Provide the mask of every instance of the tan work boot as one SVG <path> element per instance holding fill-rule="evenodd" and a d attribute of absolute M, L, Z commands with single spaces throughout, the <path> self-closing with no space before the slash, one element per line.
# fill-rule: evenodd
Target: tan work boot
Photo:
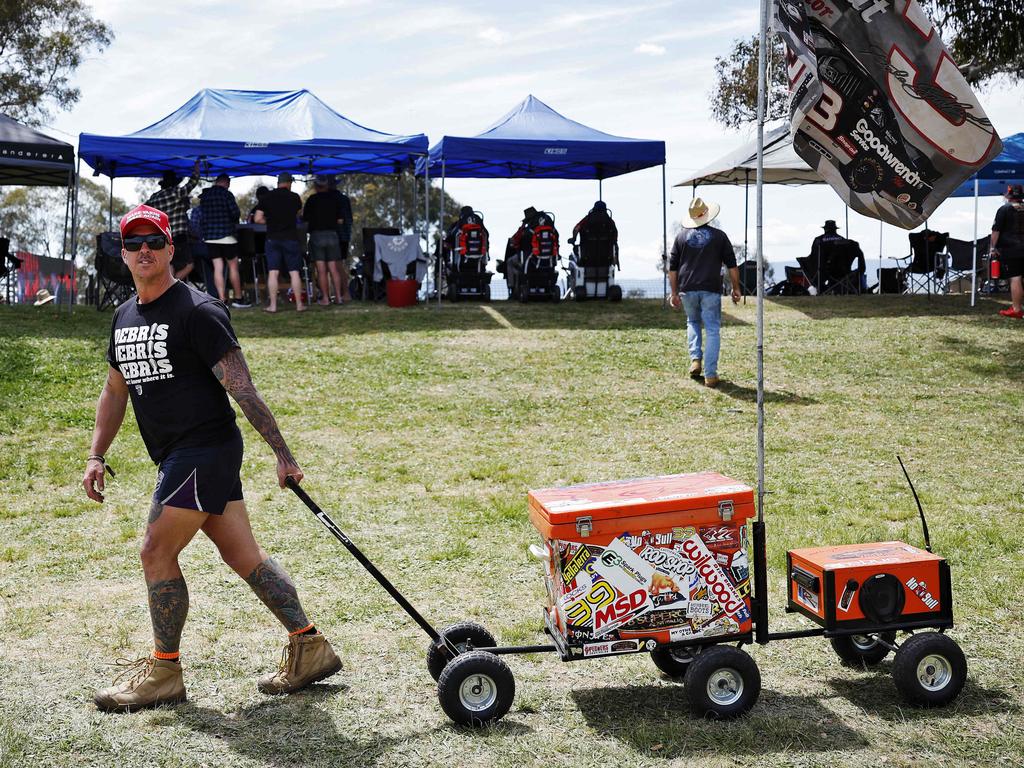
<path fill-rule="evenodd" d="M 689 373 L 690 377 L 695 379 L 700 377 L 702 370 L 702 363 L 700 359 L 692 359 L 690 364 Z"/>
<path fill-rule="evenodd" d="M 716 388 L 720 385 L 720 380 L 718 376 L 714 377 L 706 377 L 704 383 L 706 387 L 711 388 Z"/>
<path fill-rule="evenodd" d="M 98 690 L 94 696 L 94 703 L 99 709 L 114 712 L 131 712 L 164 704 L 177 703 L 187 700 L 183 680 L 181 663 L 159 659 L 149 656 L 130 662 L 122 660 L 117 663 L 126 669 L 116 678 L 112 686 Z"/>
<path fill-rule="evenodd" d="M 343 664 L 323 634 L 318 633 L 311 635 L 298 635 L 290 637 L 288 644 L 283 650 L 281 663 L 277 672 L 266 675 L 259 679 L 258 688 L 261 692 L 270 695 L 280 695 L 293 693 L 313 683 L 323 680 L 341 670 Z"/>

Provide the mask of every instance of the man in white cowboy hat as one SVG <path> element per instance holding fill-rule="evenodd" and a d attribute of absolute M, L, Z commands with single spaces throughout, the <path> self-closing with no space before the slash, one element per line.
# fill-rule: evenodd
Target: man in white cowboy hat
<path fill-rule="evenodd" d="M 42 306 L 50 303 L 54 301 L 56 297 L 48 290 L 44 288 L 37 290 L 34 302 L 34 306 Z"/>
<path fill-rule="evenodd" d="M 705 386 L 713 388 L 719 385 L 718 364 L 720 345 L 721 305 L 721 271 L 723 264 L 728 270 L 732 288 L 731 297 L 734 304 L 740 300 L 739 274 L 732 245 L 724 231 L 709 225 L 720 212 L 720 205 L 695 198 L 689 206 L 688 213 L 683 219 L 684 227 L 676 238 L 671 251 L 669 267 L 670 303 L 674 309 L 682 305 L 686 310 L 688 347 L 691 362 L 689 371 L 691 378 L 698 379 L 703 372 Z"/>

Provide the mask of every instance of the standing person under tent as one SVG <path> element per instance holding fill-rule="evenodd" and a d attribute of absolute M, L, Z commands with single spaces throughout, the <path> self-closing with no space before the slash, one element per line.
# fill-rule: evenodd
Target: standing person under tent
<path fill-rule="evenodd" d="M 323 306 L 329 305 L 331 295 L 328 283 L 328 273 L 333 283 L 336 304 L 343 304 L 343 292 L 340 264 L 342 257 L 338 230 L 344 219 L 344 215 L 339 192 L 329 190 L 327 176 L 317 175 L 314 182 L 315 193 L 307 199 L 302 210 L 302 219 L 308 224 L 310 257 L 316 266 L 320 297 L 319 304 Z"/>
<path fill-rule="evenodd" d="M 719 385 L 718 362 L 720 349 L 721 305 L 721 270 L 724 265 L 728 270 L 732 288 L 731 297 L 734 304 L 740 301 L 739 274 L 733 248 L 725 232 L 709 225 L 718 214 L 721 207 L 716 203 L 707 204 L 700 198 L 695 198 L 689 206 L 688 213 L 683 219 L 684 227 L 676 238 L 671 251 L 668 276 L 670 285 L 669 301 L 672 307 L 677 308 L 682 304 L 686 311 L 688 347 L 691 362 L 689 372 L 692 378 L 699 378 L 703 371 L 705 387 L 715 388 Z"/>
<path fill-rule="evenodd" d="M 1012 306 L 999 311 L 999 315 L 1024 320 L 1024 258 L 1024 187 L 1020 185 L 1010 185 L 1005 193 L 1006 203 L 998 209 L 992 228 L 990 244 L 990 254 L 1000 262 L 1000 278 L 1009 278 Z"/>
<path fill-rule="evenodd" d="M 303 207 L 301 197 L 290 189 L 294 179 L 288 171 L 278 174 L 278 187 L 267 193 L 255 209 L 254 218 L 255 224 L 266 224 L 266 237 L 265 254 L 267 263 L 269 304 L 264 310 L 273 313 L 277 311 L 279 273 L 283 270 L 288 272 L 295 299 L 296 310 L 301 312 L 306 310 L 302 300 L 301 271 L 304 263 L 298 240 L 297 219 Z"/>
<path fill-rule="evenodd" d="M 224 270 L 226 264 L 234 296 L 231 306 L 235 308 L 247 308 L 252 305 L 245 302 L 242 292 L 238 263 L 238 255 L 236 231 L 239 222 L 240 212 L 234 195 L 229 191 L 230 177 L 225 174 L 219 174 L 212 186 L 204 190 L 200 197 L 201 221 L 203 236 L 213 267 L 216 290 L 221 301 L 227 303 L 226 285 Z"/>
<path fill-rule="evenodd" d="M 194 269 L 194 260 L 189 241 L 189 220 L 190 192 L 199 183 L 200 163 L 196 160 L 190 177 L 184 185 L 180 185 L 180 178 L 174 170 L 165 170 L 159 183 L 160 189 L 152 194 L 145 202 L 145 204 L 162 211 L 168 216 L 173 237 L 174 255 L 172 265 L 175 279 L 184 280 Z"/>
<path fill-rule="evenodd" d="M 212 540 L 224 561 L 245 580 L 287 630 L 288 640 L 279 670 L 260 679 L 257 688 L 265 694 L 289 694 L 337 672 L 343 666 L 328 642 L 308 619 L 289 575 L 255 542 L 243 496 L 240 474 L 244 443 L 227 396 L 231 394 L 249 421 L 275 452 L 278 483 L 284 488 L 289 477 L 298 483 L 304 476 L 280 432 L 275 418 L 254 386 L 224 303 L 173 278 L 170 266 L 174 251 L 168 219 L 164 213 L 144 205 L 133 209 L 121 219 L 122 256 L 132 275 L 137 294 L 115 310 L 107 354 L 109 369 L 97 407 L 96 422 L 83 480 L 86 495 L 102 503 L 106 466 L 104 455 L 120 429 L 129 397 L 146 448 L 159 469 L 141 553 L 153 630 L 154 651 L 130 665 L 112 686 L 95 692 L 94 702 L 102 710 L 126 712 L 186 699 L 179 648 L 190 598 L 177 556 L 200 530 Z"/>

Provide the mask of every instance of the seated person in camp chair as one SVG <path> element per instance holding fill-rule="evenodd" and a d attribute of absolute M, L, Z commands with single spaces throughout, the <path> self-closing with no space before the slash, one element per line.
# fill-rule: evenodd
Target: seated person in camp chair
<path fill-rule="evenodd" d="M 593 232 L 604 234 L 610 231 L 614 241 L 617 242 L 617 229 L 604 201 L 598 200 L 585 217 L 576 224 L 569 242 L 573 244 L 581 233 L 585 235 Z"/>
<path fill-rule="evenodd" d="M 484 224 L 483 215 L 469 206 L 463 206 L 458 217 L 447 230 L 444 241 L 444 260 L 449 296 L 453 301 L 462 296 L 490 299 L 489 283 L 492 273 L 488 272 L 486 266 L 489 259 L 489 233 Z"/>
<path fill-rule="evenodd" d="M 554 224 L 554 215 L 531 207 L 524 210 L 524 218 L 518 230 L 508 241 L 505 263 L 498 265 L 498 271 L 505 273 L 510 297 L 526 301 L 529 297 L 560 299 L 560 292 L 557 286 L 557 263 L 559 259 L 559 236 Z"/>

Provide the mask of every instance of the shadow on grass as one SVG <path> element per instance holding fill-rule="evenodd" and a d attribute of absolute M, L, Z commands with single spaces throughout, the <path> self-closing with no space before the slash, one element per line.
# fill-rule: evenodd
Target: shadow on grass
<path fill-rule="evenodd" d="M 1018 351 L 1019 343 L 1014 338 L 1012 346 L 1007 345 L 995 350 L 989 346 L 983 346 L 964 338 L 944 334 L 938 337 L 938 341 L 951 354 L 963 361 L 962 367 L 978 376 L 988 378 L 995 374 L 1003 374 L 1015 380 L 1024 379 L 1024 361 L 1020 357 Z"/>
<path fill-rule="evenodd" d="M 773 403 L 787 405 L 798 405 L 803 406 L 817 404 L 818 402 L 815 398 L 799 395 L 791 392 L 766 390 L 764 397 L 766 403 Z M 716 390 L 721 393 L 737 400 L 756 403 L 756 387 L 744 386 L 727 380 L 723 378 Z"/>
<path fill-rule="evenodd" d="M 599 733 L 627 743 L 640 752 L 666 760 L 707 752 L 747 756 L 780 753 L 851 750 L 868 746 L 868 739 L 842 722 L 838 717 L 813 696 L 787 696 L 763 690 L 758 702 L 748 715 L 738 720 L 719 722 L 696 718 L 690 713 L 683 686 L 632 686 L 574 691 L 572 695 L 589 726 Z"/>
<path fill-rule="evenodd" d="M 851 295 L 843 296 L 774 297 L 767 300 L 773 304 L 797 311 L 814 320 L 853 319 L 889 317 L 893 318 L 971 316 L 981 317 L 993 313 L 1001 306 L 988 300 L 978 300 L 978 306 L 971 308 L 969 295 L 943 295 L 939 296 L 915 295 Z"/>
<path fill-rule="evenodd" d="M 331 716 L 322 706 L 325 699 L 345 690 L 345 686 L 320 684 L 292 696 L 265 700 L 255 705 L 227 713 L 186 702 L 175 709 L 180 724 L 228 745 L 231 749 L 261 765 L 275 765 L 289 768 L 306 765 L 371 765 L 383 758 L 393 746 L 404 739 L 383 737 L 368 731 L 352 734 L 339 732 Z"/>
<path fill-rule="evenodd" d="M 924 719 L 933 720 L 980 716 L 991 714 L 1017 713 L 1021 707 L 1009 692 L 999 689 L 983 688 L 968 677 L 963 689 L 957 699 L 946 707 L 934 708 L 920 708 L 908 705 L 899 695 L 889 675 L 883 674 L 891 669 L 891 662 L 874 668 L 880 674 L 868 675 L 857 678 L 833 678 L 826 681 L 838 694 L 860 708 L 888 721 L 903 722 Z"/>

